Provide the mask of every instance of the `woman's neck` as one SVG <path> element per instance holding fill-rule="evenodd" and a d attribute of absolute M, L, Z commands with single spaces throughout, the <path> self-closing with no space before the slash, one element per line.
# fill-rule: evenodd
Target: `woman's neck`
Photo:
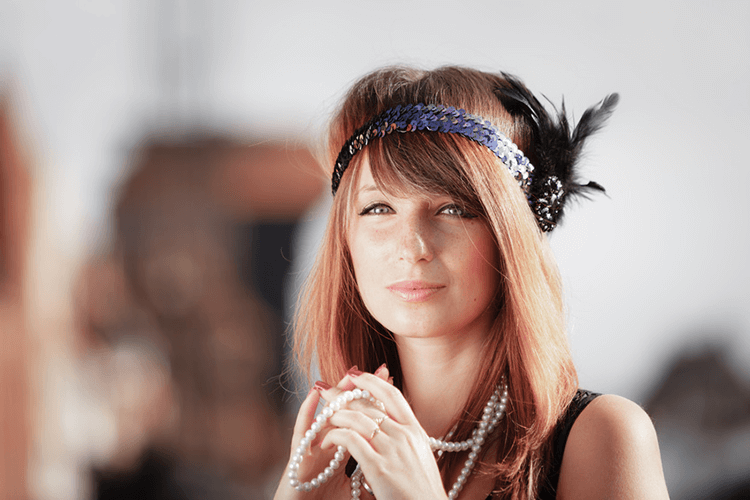
<path fill-rule="evenodd" d="M 403 390 L 417 418 L 428 435 L 435 437 L 443 436 L 449 431 L 449 427 L 465 404 L 477 378 L 481 356 L 482 344 L 481 336 L 452 336 L 436 338 L 399 338 L 398 349 L 403 378 Z"/>

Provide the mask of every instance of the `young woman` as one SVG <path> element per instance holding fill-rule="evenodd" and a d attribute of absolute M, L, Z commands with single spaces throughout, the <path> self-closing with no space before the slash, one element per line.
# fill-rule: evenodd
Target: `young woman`
<path fill-rule="evenodd" d="M 490 74 L 457 66 L 428 71 L 398 67 L 376 71 L 355 83 L 332 122 L 328 141 L 334 199 L 324 243 L 306 287 L 295 326 L 296 346 L 303 368 L 317 363 L 321 376 L 301 406 L 295 427 L 289 468 L 276 493 L 276 500 L 368 498 L 389 499 L 594 499 L 667 498 L 655 433 L 649 418 L 637 405 L 623 398 L 580 391 L 566 339 L 560 279 L 545 234 L 556 226 L 567 198 L 602 188 L 595 183 L 579 184 L 573 169 L 585 138 L 601 126 L 618 101 L 614 94 L 586 112 L 572 133 L 563 112 L 553 117 L 518 80 L 506 74 Z M 328 402 L 317 416 L 315 407 Z"/>

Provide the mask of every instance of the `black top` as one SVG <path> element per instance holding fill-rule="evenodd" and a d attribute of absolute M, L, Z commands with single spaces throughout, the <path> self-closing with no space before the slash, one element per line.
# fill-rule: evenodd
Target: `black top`
<path fill-rule="evenodd" d="M 560 470 L 561 465 L 566 444 L 570 431 L 577 418 L 590 402 L 601 394 L 579 389 L 571 401 L 565 414 L 556 428 L 553 438 L 553 450 L 552 459 L 548 473 L 540 482 L 539 495 L 538 500 L 554 500 L 556 497 L 556 493 Z M 492 493 L 485 500 L 492 500 Z"/>

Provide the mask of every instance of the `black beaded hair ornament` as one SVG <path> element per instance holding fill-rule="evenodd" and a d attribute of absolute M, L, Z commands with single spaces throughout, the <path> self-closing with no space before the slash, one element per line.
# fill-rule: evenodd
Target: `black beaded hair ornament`
<path fill-rule="evenodd" d="M 352 158 L 374 139 L 396 132 L 428 131 L 457 134 L 485 146 L 496 155 L 509 170 L 525 193 L 541 230 L 547 232 L 555 228 L 562 218 L 564 204 L 570 196 L 586 196 L 595 191 L 604 192 L 604 188 L 595 182 L 580 184 L 574 169 L 587 138 L 601 128 L 612 113 L 619 99 L 618 94 L 610 94 L 596 105 L 587 109 L 571 133 L 563 102 L 559 112 L 553 107 L 555 116 L 551 115 L 533 94 L 515 77 L 502 73 L 509 86 L 495 89 L 497 98 L 514 119 L 520 120 L 528 126 L 531 148 L 530 154 L 534 159 L 533 165 L 514 143 L 489 122 L 462 109 L 431 104 L 409 104 L 387 109 L 359 128 L 343 146 L 337 158 L 332 177 L 332 191 L 335 196 L 342 177 Z"/>

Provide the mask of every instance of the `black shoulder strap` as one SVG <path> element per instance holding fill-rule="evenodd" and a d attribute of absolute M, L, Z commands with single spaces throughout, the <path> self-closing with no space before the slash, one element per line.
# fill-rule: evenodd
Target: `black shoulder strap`
<path fill-rule="evenodd" d="M 553 437 L 553 442 L 552 457 L 549 470 L 546 476 L 546 480 L 540 486 L 540 493 L 539 500 L 555 499 L 560 470 L 567 440 L 571 429 L 577 418 L 590 402 L 600 395 L 599 393 L 594 393 L 590 391 L 579 389 L 571 401 L 565 414 L 559 422 Z"/>

